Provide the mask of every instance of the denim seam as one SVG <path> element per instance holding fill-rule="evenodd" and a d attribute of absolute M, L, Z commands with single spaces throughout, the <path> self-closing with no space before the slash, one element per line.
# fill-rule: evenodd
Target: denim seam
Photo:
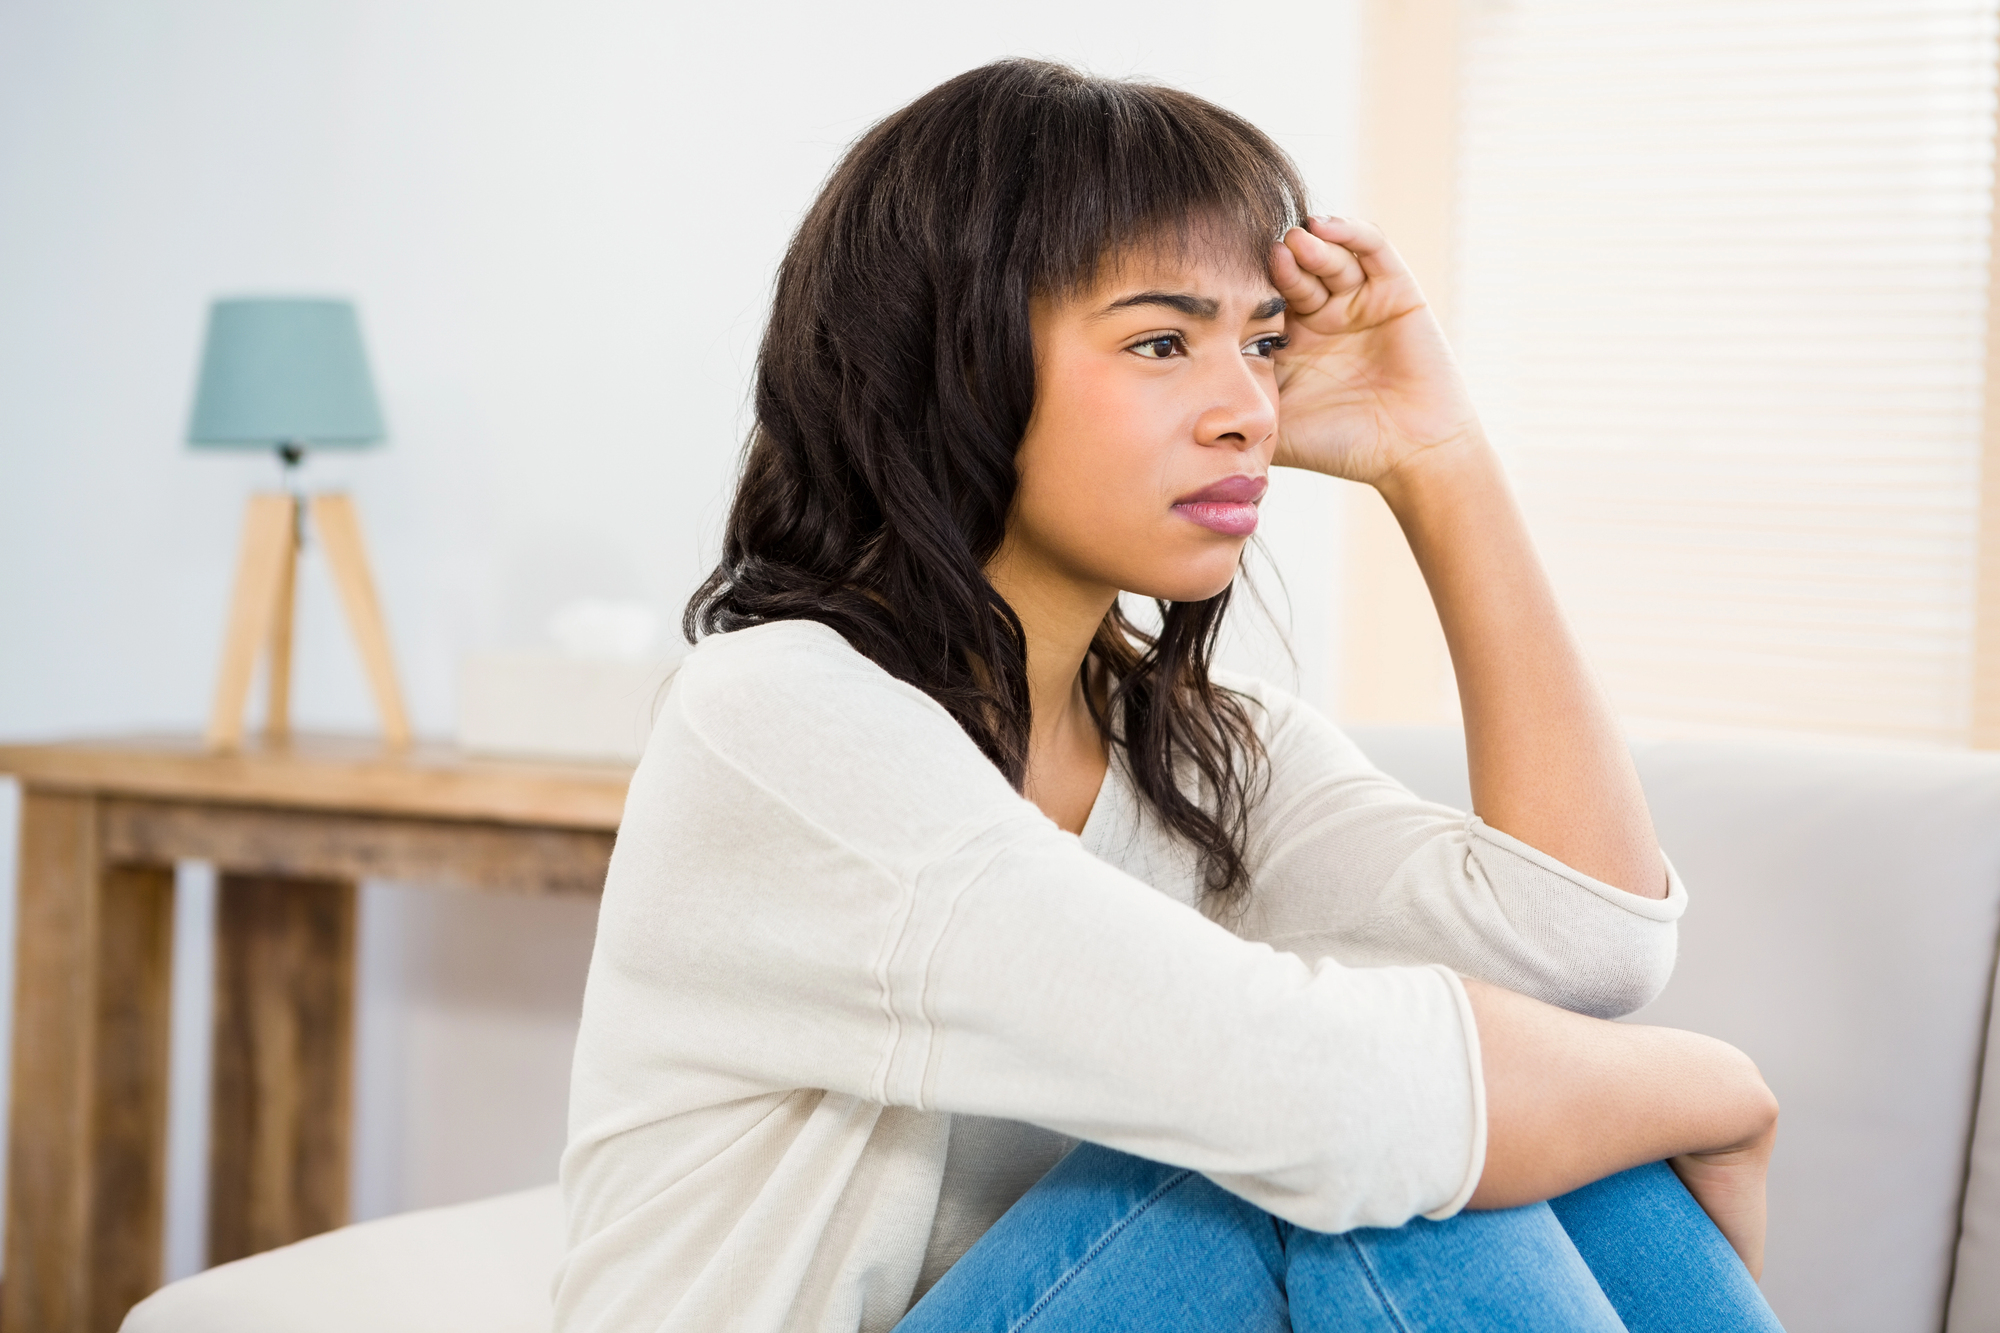
<path fill-rule="evenodd" d="M 1342 1237 L 1352 1251 L 1373 1294 L 1398 1333 L 1411 1333 L 1410 1328 L 1390 1300 L 1365 1252 L 1354 1239 L 1350 1232 Z"/>
<path fill-rule="evenodd" d="M 1055 1297 L 1114 1240 L 1130 1225 L 1170 1192 L 1193 1176 L 1193 1171 L 1181 1171 L 1164 1182 L 1135 1208 L 1124 1216 L 1111 1228 L 1045 1292 L 1022 1318 L 1009 1326 L 1008 1333 L 1018 1333 L 1038 1317 Z"/>

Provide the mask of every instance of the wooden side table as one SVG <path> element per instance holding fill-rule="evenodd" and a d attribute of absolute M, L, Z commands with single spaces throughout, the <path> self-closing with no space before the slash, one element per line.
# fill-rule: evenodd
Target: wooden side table
<path fill-rule="evenodd" d="M 5 1267 L 0 1327 L 24 1333 L 113 1333 L 130 1307 L 159 1285 L 163 1229 L 173 866 L 183 858 L 213 861 L 219 874 L 208 1238 L 210 1262 L 220 1263 L 342 1225 L 347 1217 L 356 883 L 366 877 L 484 890 L 593 895 L 600 891 L 630 769 L 472 759 L 443 748 L 390 753 L 375 743 L 311 737 L 219 756 L 188 736 L 0 747 L 0 770 L 23 783 Z"/>

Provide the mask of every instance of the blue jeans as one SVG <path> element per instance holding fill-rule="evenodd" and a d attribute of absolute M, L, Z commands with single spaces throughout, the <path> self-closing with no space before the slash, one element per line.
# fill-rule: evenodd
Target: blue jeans
<path fill-rule="evenodd" d="M 1197 1330 L 1386 1333 L 1540 1333 L 1544 1330 L 1706 1333 L 1779 1330 L 1779 1324 L 1736 1255 L 1665 1163 L 1636 1168 L 1544 1204 L 1337 1234 L 1310 1231 L 1275 1218 L 1197 1175 L 1085 1143 L 1020 1199 L 896 1326 L 896 1333 L 1166 1333 Z"/>

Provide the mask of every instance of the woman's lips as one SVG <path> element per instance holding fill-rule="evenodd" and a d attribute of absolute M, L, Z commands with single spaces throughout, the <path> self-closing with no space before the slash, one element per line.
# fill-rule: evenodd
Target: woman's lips
<path fill-rule="evenodd" d="M 1258 522 L 1257 504 L 1267 489 L 1267 478 L 1238 475 L 1226 478 L 1176 501 L 1173 506 L 1175 512 L 1199 525 L 1228 536 L 1248 536 L 1254 533 Z"/>

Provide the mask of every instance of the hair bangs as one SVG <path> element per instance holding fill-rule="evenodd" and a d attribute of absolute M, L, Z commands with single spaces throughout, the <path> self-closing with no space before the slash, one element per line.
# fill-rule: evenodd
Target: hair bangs
<path fill-rule="evenodd" d="M 1294 164 L 1283 150 L 1246 120 L 1190 94 L 1163 86 L 1089 78 L 1067 70 L 1036 70 L 1049 85 L 1039 101 L 1040 121 L 1017 233 L 1036 292 L 1067 294 L 1092 285 L 1106 264 L 1133 250 L 1159 249 L 1189 262 L 1226 255 L 1260 278 L 1268 271 L 1271 245 L 1307 215 L 1307 195 Z"/>

